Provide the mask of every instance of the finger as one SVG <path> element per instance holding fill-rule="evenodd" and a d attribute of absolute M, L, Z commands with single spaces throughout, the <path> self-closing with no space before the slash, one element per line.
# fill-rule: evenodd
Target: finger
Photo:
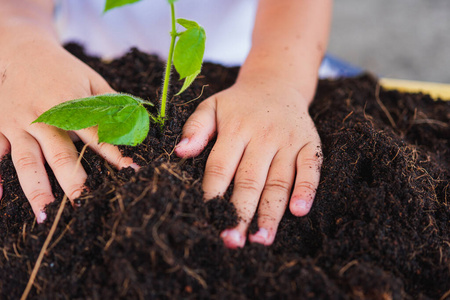
<path fill-rule="evenodd" d="M 204 197 L 207 200 L 211 199 L 217 196 L 221 196 L 225 193 L 233 178 L 245 149 L 247 142 L 233 136 L 233 134 L 223 134 L 218 136 L 218 138 L 208 158 L 205 168 L 202 186 Z"/>
<path fill-rule="evenodd" d="M 245 243 L 247 230 L 257 208 L 267 176 L 269 168 L 276 151 L 265 150 L 259 144 L 254 146 L 249 145 L 246 149 L 235 176 L 233 192 L 230 202 L 231 201 L 236 208 L 239 219 L 239 224 L 234 228 L 223 231 L 221 235 L 225 245 L 229 248 L 243 247 Z"/>
<path fill-rule="evenodd" d="M 124 157 L 120 151 L 117 146 L 105 143 L 98 143 L 98 136 L 96 127 L 92 127 L 77 131 L 76 132 L 77 134 L 84 143 L 89 145 L 89 147 L 118 169 L 126 168 L 127 167 L 131 167 L 136 170 L 138 170 L 140 166 L 133 162 L 132 158 L 128 157 Z"/>
<path fill-rule="evenodd" d="M 131 167 L 137 171 L 140 167 L 129 157 L 124 157 L 116 146 L 110 144 L 104 143 L 98 143 L 98 135 L 97 128 L 92 127 L 74 132 L 85 144 L 89 144 L 89 147 L 118 169 L 126 168 L 127 167 Z M 92 95 L 96 95 L 110 93 L 116 93 L 116 91 L 110 87 L 108 83 L 104 79 L 104 78 L 95 73 L 90 79 L 91 86 L 90 86 Z"/>
<path fill-rule="evenodd" d="M 292 149 L 286 149 L 284 150 L 280 150 L 276 155 L 271 165 L 258 208 L 258 222 L 259 230 L 254 234 L 249 236 L 250 242 L 263 244 L 264 245 L 271 245 L 275 238 L 278 226 L 285 212 L 295 177 L 295 167 L 296 153 L 292 154 Z"/>
<path fill-rule="evenodd" d="M 70 137 L 65 131 L 50 127 L 44 124 L 34 124 L 30 132 L 41 146 L 41 149 L 47 162 L 53 171 L 55 176 L 64 192 L 72 203 L 82 192 L 87 175 L 82 166 L 78 166 L 78 157 L 79 155 Z"/>
<path fill-rule="evenodd" d="M 9 142 L 5 137 L 4 135 L 0 133 L 0 162 L 6 154 L 10 152 L 10 146 Z M 0 199 L 1 199 L 3 195 L 3 192 L 2 179 L 0 174 Z"/>
<path fill-rule="evenodd" d="M 116 91 L 110 87 L 110 86 L 103 77 L 102 77 L 97 73 L 94 72 L 92 76 L 90 78 L 90 84 L 91 94 L 94 95 L 99 95 L 109 93 L 116 93 Z"/>
<path fill-rule="evenodd" d="M 320 141 L 312 142 L 305 145 L 300 151 L 297 158 L 297 173 L 294 188 L 290 202 L 290 209 L 293 215 L 298 216 L 304 216 L 309 212 L 313 203 L 320 178 L 320 172 L 323 158 Z"/>
<path fill-rule="evenodd" d="M 72 131 L 67 131 L 67 133 L 72 141 L 72 142 L 76 142 L 80 141 L 80 139 L 76 133 Z"/>
<path fill-rule="evenodd" d="M 11 154 L 13 163 L 16 169 L 19 181 L 25 195 L 29 201 L 38 223 L 42 222 L 46 219 L 46 215 L 44 211 L 45 206 L 54 200 L 48 176 L 44 166 L 44 159 L 38 143 L 32 136 L 25 132 L 22 132 L 11 139 Z"/>
<path fill-rule="evenodd" d="M 1 161 L 3 157 L 10 152 L 10 144 L 6 137 L 2 134 L 0 132 L 0 159 Z"/>
<path fill-rule="evenodd" d="M 209 141 L 215 133 L 216 129 L 216 103 L 215 98 L 209 98 L 201 103 L 197 108 L 193 114 L 189 117 L 184 126 L 182 136 L 180 141 L 176 147 L 175 150 L 176 155 L 180 157 L 194 157 L 200 154 L 203 149 L 205 148 Z"/>
<path fill-rule="evenodd" d="M 80 139 L 92 149 L 101 156 L 107 161 L 117 168 L 120 169 L 128 167 L 131 167 L 137 171 L 141 167 L 133 162 L 132 158 L 122 156 L 120 150 L 116 146 L 105 143 L 98 143 L 98 133 L 97 128 L 88 128 L 74 132 L 76 136 Z M 96 73 L 91 73 L 93 74 L 90 79 L 90 87 L 92 95 L 98 95 L 110 93 L 117 93 L 114 89 L 113 90 L 103 77 Z M 71 134 L 73 140 L 73 131 Z"/>

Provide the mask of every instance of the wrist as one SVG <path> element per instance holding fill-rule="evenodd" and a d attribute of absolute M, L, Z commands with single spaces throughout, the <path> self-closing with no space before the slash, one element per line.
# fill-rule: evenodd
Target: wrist
<path fill-rule="evenodd" d="M 241 68 L 236 83 L 248 83 L 253 82 L 262 86 L 278 86 L 278 89 L 291 89 L 300 94 L 308 106 L 312 101 L 315 93 L 318 80 L 317 72 L 312 71 L 305 68 L 289 66 L 285 68 L 275 61 L 263 56 L 257 57 L 253 56 L 252 58 L 248 58 Z"/>
<path fill-rule="evenodd" d="M 46 39 L 58 41 L 56 30 L 53 23 L 53 0 L 42 1 L 38 4 L 34 1 L 0 1 L 1 6 L 0 13 L 0 39 L 2 45 L 29 40 Z"/>
<path fill-rule="evenodd" d="M 0 44 L 4 46 L 0 48 L 0 53 L 3 57 L 7 57 L 11 54 L 14 55 L 19 50 L 25 50 L 25 48 L 51 44 L 58 45 L 60 44 L 57 36 L 52 30 L 44 27 L 36 26 L 32 23 L 18 21 L 13 24 L 5 31 L 0 26 Z"/>
<path fill-rule="evenodd" d="M 307 110 L 312 101 L 314 94 L 314 92 L 310 95 L 303 92 L 296 86 L 286 81 L 276 77 L 271 73 L 258 72 L 254 73 L 250 72 L 246 72 L 239 75 L 233 87 L 238 89 L 246 91 L 251 95 L 259 95 L 264 98 L 267 96 L 275 102 L 281 105 L 294 105 L 300 108 L 304 108 Z"/>

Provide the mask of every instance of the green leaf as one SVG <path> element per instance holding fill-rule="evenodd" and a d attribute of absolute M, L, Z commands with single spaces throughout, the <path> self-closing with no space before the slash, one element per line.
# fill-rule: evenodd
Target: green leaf
<path fill-rule="evenodd" d="M 187 29 L 194 28 L 198 28 L 201 26 L 196 22 L 194 21 L 181 18 L 178 18 L 177 21 L 177 23 L 181 25 Z"/>
<path fill-rule="evenodd" d="M 193 82 L 196 78 L 200 72 L 201 71 L 197 71 L 197 72 L 191 75 L 187 76 L 184 82 L 182 87 L 178 93 L 176 94 L 177 96 L 184 92 Z"/>
<path fill-rule="evenodd" d="M 170 4 L 173 4 L 177 1 L 179 0 L 168 0 L 166 1 Z"/>
<path fill-rule="evenodd" d="M 114 8 L 122 6 L 129 4 L 135 3 L 142 0 L 106 0 L 106 1 L 104 9 L 104 13 Z"/>
<path fill-rule="evenodd" d="M 130 106 L 126 107 L 117 114 L 113 116 L 109 116 L 103 120 L 102 124 L 99 124 L 98 129 L 99 143 L 104 142 L 116 145 L 125 145 L 134 146 L 141 143 L 147 135 L 149 130 L 149 116 L 147 110 L 142 105 L 138 105 L 134 107 Z"/>
<path fill-rule="evenodd" d="M 149 116 L 143 104 L 151 104 L 137 97 L 126 94 L 105 94 L 68 101 L 55 106 L 38 117 L 33 123 L 42 122 L 66 130 L 78 130 L 98 125 L 99 142 L 105 142 L 117 145 L 128 145 L 133 146 L 142 142 L 148 133 L 149 127 Z"/>
<path fill-rule="evenodd" d="M 206 37 L 205 30 L 200 26 L 197 27 L 192 27 L 183 32 L 179 35 L 179 39 L 176 44 L 174 52 L 173 61 L 175 67 L 180 76 L 180 79 L 182 79 L 192 75 L 201 70 L 205 46 Z"/>

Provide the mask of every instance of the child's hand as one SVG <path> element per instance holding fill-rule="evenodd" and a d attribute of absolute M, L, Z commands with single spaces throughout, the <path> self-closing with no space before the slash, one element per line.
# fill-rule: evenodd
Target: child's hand
<path fill-rule="evenodd" d="M 44 165 L 46 160 L 49 164 L 62 188 L 70 200 L 79 196 L 87 176 L 82 166 L 75 172 L 78 153 L 71 138 L 79 138 L 117 168 L 132 166 L 137 167 L 130 158 L 123 157 L 117 147 L 110 145 L 97 143 L 97 130 L 93 128 L 72 132 L 68 132 L 43 124 L 31 124 L 39 115 L 53 106 L 71 99 L 85 97 L 95 94 L 114 92 L 101 76 L 66 51 L 52 38 L 33 37 L 29 39 L 21 39 L 15 43 L 9 43 L 7 47 L 0 47 L 0 110 L 2 114 L 0 121 L 0 156 L 10 152 L 23 190 L 30 203 L 38 221 L 42 222 L 46 216 L 43 210 L 46 204 L 55 200 Z"/>
<path fill-rule="evenodd" d="M 231 201 L 236 207 L 240 220 L 238 226 L 224 231 L 221 235 L 226 246 L 232 248 L 244 246 L 249 225 L 257 209 L 259 230 L 256 234 L 249 236 L 249 241 L 269 245 L 273 243 L 279 223 L 288 204 L 291 212 L 296 216 L 304 216 L 309 212 L 319 183 L 322 158 L 320 139 L 314 124 L 308 113 L 308 105 L 311 99 L 305 99 L 300 92 L 275 78 L 249 78 L 238 82 L 232 87 L 209 98 L 199 105 L 197 109 L 184 126 L 182 138 L 175 151 L 179 157 L 192 157 L 198 155 L 216 132 L 217 140 L 207 161 L 203 183 L 204 197 L 208 199 L 224 194 L 234 176 L 234 187 Z"/>

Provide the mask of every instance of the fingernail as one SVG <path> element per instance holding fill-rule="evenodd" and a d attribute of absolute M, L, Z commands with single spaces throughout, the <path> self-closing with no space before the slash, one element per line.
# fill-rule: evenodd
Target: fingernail
<path fill-rule="evenodd" d="M 45 212 L 43 211 L 41 211 L 37 216 L 37 222 L 38 224 L 42 223 L 46 220 L 47 216 Z"/>
<path fill-rule="evenodd" d="M 312 203 L 313 202 L 300 199 L 301 200 L 296 200 L 294 203 L 294 208 L 296 209 L 303 210 L 301 211 L 309 210 L 311 207 Z"/>
<path fill-rule="evenodd" d="M 255 243 L 265 244 L 267 242 L 268 234 L 268 230 L 267 230 L 264 228 L 260 228 L 257 233 L 251 236 L 251 241 Z"/>
<path fill-rule="evenodd" d="M 189 139 L 187 138 L 183 138 L 176 146 L 176 147 L 180 147 L 185 145 L 189 143 Z"/>
<path fill-rule="evenodd" d="M 139 165 L 135 163 L 132 163 L 128 166 L 134 169 L 136 171 L 137 171 L 141 168 L 140 167 Z"/>
<path fill-rule="evenodd" d="M 242 235 L 235 229 L 231 229 L 233 230 L 226 230 L 222 232 L 221 236 L 224 240 L 225 245 L 229 248 L 232 248 L 243 247 L 245 242 L 243 239 Z"/>

